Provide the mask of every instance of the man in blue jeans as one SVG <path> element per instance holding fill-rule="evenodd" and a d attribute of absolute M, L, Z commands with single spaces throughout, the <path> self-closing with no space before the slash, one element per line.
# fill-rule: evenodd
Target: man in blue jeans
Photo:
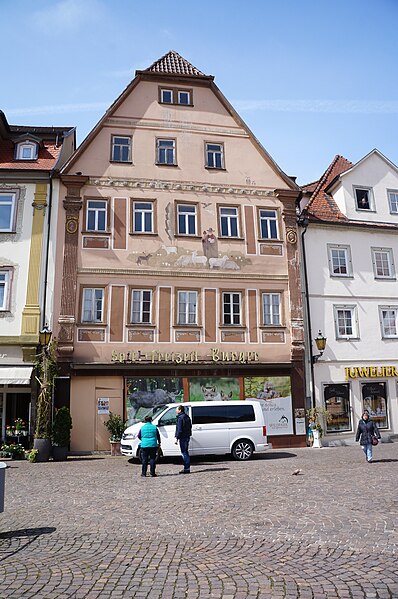
<path fill-rule="evenodd" d="M 177 416 L 175 437 L 176 439 L 175 443 L 180 445 L 180 448 L 184 464 L 184 469 L 179 472 L 181 474 L 190 474 L 190 457 L 188 451 L 189 442 L 192 431 L 192 425 L 190 417 L 185 413 L 185 409 L 183 405 L 179 405 L 176 409 Z"/>

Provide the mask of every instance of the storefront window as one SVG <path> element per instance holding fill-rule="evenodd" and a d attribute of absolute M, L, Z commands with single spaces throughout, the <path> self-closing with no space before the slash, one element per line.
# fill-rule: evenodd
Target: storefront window
<path fill-rule="evenodd" d="M 239 378 L 209 377 L 189 378 L 189 401 L 211 401 L 240 400 L 240 385 Z"/>
<path fill-rule="evenodd" d="M 183 383 L 182 378 L 162 377 L 151 377 L 147 378 L 127 378 L 126 382 L 127 398 L 126 396 L 127 419 L 131 423 L 134 421 L 141 420 L 149 413 L 153 414 L 158 408 L 168 403 L 180 402 L 184 400 Z"/>
<path fill-rule="evenodd" d="M 368 383 L 362 384 L 362 388 L 363 410 L 367 410 L 372 420 L 376 423 L 379 428 L 388 428 L 387 400 L 386 393 L 386 383 L 382 382 L 380 383 Z"/>
<path fill-rule="evenodd" d="M 327 424 L 327 432 L 336 432 L 349 431 L 352 429 L 351 420 L 350 397 L 350 388 L 349 384 L 324 385 L 324 395 L 325 405 L 332 419 Z"/>

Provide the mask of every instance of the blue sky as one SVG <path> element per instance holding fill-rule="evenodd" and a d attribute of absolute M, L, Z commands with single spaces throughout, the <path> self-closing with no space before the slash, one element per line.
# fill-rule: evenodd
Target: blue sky
<path fill-rule="evenodd" d="M 11 124 L 76 126 L 78 143 L 82 141 L 109 106 L 134 76 L 135 69 L 143 69 L 173 48 L 203 72 L 214 75 L 216 83 L 267 150 L 288 175 L 295 175 L 302 184 L 318 178 L 337 153 L 355 162 L 376 147 L 398 165 L 398 96 L 397 57 L 398 0 L 278 0 L 202 0 L 194 2 L 174 0 L 44 0 L 0 0 L 0 16 L 3 53 L 0 105 Z"/>

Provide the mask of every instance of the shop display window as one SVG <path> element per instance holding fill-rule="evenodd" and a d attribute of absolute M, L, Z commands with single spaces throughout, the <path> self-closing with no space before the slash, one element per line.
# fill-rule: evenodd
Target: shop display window
<path fill-rule="evenodd" d="M 371 419 L 377 424 L 378 428 L 388 428 L 387 397 L 386 386 L 386 382 L 380 382 L 376 383 L 362 383 L 362 389 L 363 411 L 368 410 Z"/>
<path fill-rule="evenodd" d="M 325 405 L 330 415 L 330 422 L 328 422 L 326 430 L 328 433 L 350 431 L 352 430 L 351 417 L 350 394 L 350 388 L 349 384 L 332 384 L 324 386 L 324 397 Z"/>

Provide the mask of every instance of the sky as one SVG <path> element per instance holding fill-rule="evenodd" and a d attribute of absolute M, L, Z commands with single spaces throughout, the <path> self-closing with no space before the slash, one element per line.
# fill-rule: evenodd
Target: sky
<path fill-rule="evenodd" d="M 134 77 L 136 69 L 145 69 L 170 50 L 175 50 L 205 74 L 215 76 L 215 82 L 271 156 L 289 176 L 296 176 L 299 185 L 317 180 L 338 153 L 355 163 L 375 147 L 398 165 L 398 95 L 397 58 L 398 0 L 175 0 L 34 0 L 0 0 L 0 16 L 3 57 L 1 64 L 0 105 L 10 125 L 75 126 L 79 145 L 111 104 Z"/>

